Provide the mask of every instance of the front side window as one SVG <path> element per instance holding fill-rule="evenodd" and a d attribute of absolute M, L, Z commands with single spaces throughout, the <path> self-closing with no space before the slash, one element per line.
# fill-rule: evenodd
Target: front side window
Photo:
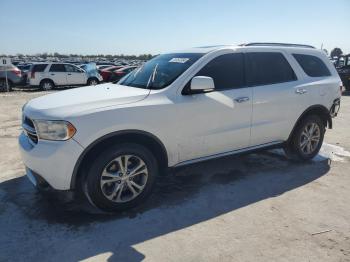
<path fill-rule="evenodd" d="M 128 86 L 151 89 L 161 89 L 169 85 L 174 81 L 184 72 L 195 62 L 204 54 L 192 53 L 174 53 L 168 54 L 160 55 L 152 59 L 139 68 L 135 70 L 119 81 L 118 84 Z"/>
<path fill-rule="evenodd" d="M 331 74 L 329 70 L 322 60 L 319 58 L 315 56 L 311 55 L 297 54 L 293 54 L 293 56 L 297 61 L 307 75 L 311 77 L 315 77 L 330 76 Z"/>
<path fill-rule="evenodd" d="M 254 52 L 246 54 L 246 67 L 247 81 L 249 86 L 267 85 L 288 82 L 297 80 L 296 76 L 292 68 L 282 53 L 276 52 Z"/>
<path fill-rule="evenodd" d="M 52 72 L 66 72 L 65 65 L 63 64 L 52 64 L 49 71 Z"/>
<path fill-rule="evenodd" d="M 233 54 L 229 54 L 221 55 L 217 57 L 212 60 L 199 71 L 195 76 L 207 76 L 213 78 L 215 87 L 215 90 L 221 90 L 237 88 L 243 87 L 245 86 L 244 63 L 244 55 L 241 53 L 237 53 Z"/>
<path fill-rule="evenodd" d="M 67 72 L 81 72 L 78 68 L 72 65 L 65 64 L 64 66 L 66 71 Z"/>

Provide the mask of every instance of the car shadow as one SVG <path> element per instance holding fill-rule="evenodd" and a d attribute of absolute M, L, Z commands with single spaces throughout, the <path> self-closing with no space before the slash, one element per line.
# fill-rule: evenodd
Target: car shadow
<path fill-rule="evenodd" d="M 309 183 L 326 174 L 330 167 L 330 161 L 325 159 L 314 162 L 303 163 L 289 161 L 277 150 L 246 155 L 226 157 L 192 165 L 176 170 L 171 174 L 159 177 L 158 183 L 152 196 L 140 206 L 131 210 L 116 214 L 108 214 L 100 212 L 91 207 L 84 199 L 72 200 L 71 194 L 46 194 L 38 193 L 30 184 L 25 177 L 21 177 L 9 180 L 0 184 L 0 227 L 2 232 L 0 236 L 0 260 L 6 259 L 17 260 L 65 260 L 74 261 L 96 256 L 107 252 L 112 253 L 108 261 L 140 261 L 146 257 L 133 247 L 137 244 L 206 221 L 246 206 L 272 197 L 276 197 L 289 191 Z"/>

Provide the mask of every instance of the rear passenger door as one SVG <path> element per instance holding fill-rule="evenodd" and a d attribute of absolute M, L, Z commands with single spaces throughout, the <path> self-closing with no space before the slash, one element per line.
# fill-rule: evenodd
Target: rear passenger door
<path fill-rule="evenodd" d="M 80 85 L 87 84 L 87 80 L 86 73 L 75 66 L 74 65 L 66 64 L 64 65 L 67 73 L 67 85 Z"/>
<path fill-rule="evenodd" d="M 266 143 L 283 141 L 287 139 L 295 123 L 295 121 L 304 109 L 305 105 L 305 100 L 303 96 L 297 94 L 298 86 L 298 80 L 294 71 L 289 62 L 292 58 L 281 52 L 247 52 L 246 54 L 246 66 L 247 84 L 253 88 L 253 109 L 252 118 L 251 141 L 251 146 L 266 144 Z"/>
<path fill-rule="evenodd" d="M 49 70 L 49 78 L 53 80 L 55 85 L 66 85 L 67 83 L 67 75 L 66 71 L 65 66 L 64 64 L 52 64 Z"/>

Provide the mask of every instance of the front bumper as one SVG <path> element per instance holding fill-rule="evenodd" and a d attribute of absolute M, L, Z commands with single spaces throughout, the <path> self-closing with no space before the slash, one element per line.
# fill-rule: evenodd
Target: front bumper
<path fill-rule="evenodd" d="M 37 144 L 34 144 L 30 142 L 28 137 L 22 132 L 19 138 L 19 146 L 23 161 L 26 167 L 28 177 L 34 185 L 38 182 L 34 179 L 33 173 L 37 174 L 49 184 L 53 189 L 62 190 L 69 190 L 72 176 L 75 165 L 80 155 L 83 151 L 83 147 L 81 146 L 73 139 L 65 141 L 51 141 L 39 140 Z"/>

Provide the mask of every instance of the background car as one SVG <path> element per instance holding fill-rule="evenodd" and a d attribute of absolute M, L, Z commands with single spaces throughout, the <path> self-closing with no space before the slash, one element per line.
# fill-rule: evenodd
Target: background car
<path fill-rule="evenodd" d="M 344 86 L 347 91 L 350 91 L 350 54 L 347 55 L 343 56 L 342 56 L 340 61 L 340 58 L 339 58 L 336 64 L 337 65 L 337 69 L 339 76 L 340 76 Z M 341 63 L 339 62 L 341 61 Z"/>
<path fill-rule="evenodd" d="M 31 87 L 39 87 L 43 90 L 50 90 L 57 86 L 74 86 L 95 85 L 102 81 L 102 77 L 98 73 L 95 65 L 87 67 L 88 71 L 85 70 L 75 65 L 66 63 L 41 63 L 39 64 L 35 64 L 31 69 L 29 75 L 28 82 Z"/>
<path fill-rule="evenodd" d="M 137 66 L 127 66 L 112 72 L 110 79 L 111 82 L 115 82 L 118 81 L 125 76 L 137 68 Z"/>
<path fill-rule="evenodd" d="M 99 70 L 99 72 L 102 77 L 104 82 L 109 82 L 112 75 L 113 71 L 123 68 L 125 66 L 120 66 L 120 65 L 118 66 L 110 66 L 101 70 Z"/>
<path fill-rule="evenodd" d="M 20 84 L 22 86 L 26 85 L 27 81 L 28 73 L 30 69 L 32 64 L 31 63 L 29 64 L 20 64 L 16 66 L 21 70 L 22 76 L 22 80 Z"/>
<path fill-rule="evenodd" d="M 11 91 L 13 86 L 21 83 L 23 78 L 22 79 L 22 74 L 20 69 L 13 65 L 8 65 L 10 66 L 0 66 L 0 91 L 5 91 L 7 90 L 6 81 L 6 75 L 7 73 L 7 77 L 9 86 L 9 90 Z"/>

